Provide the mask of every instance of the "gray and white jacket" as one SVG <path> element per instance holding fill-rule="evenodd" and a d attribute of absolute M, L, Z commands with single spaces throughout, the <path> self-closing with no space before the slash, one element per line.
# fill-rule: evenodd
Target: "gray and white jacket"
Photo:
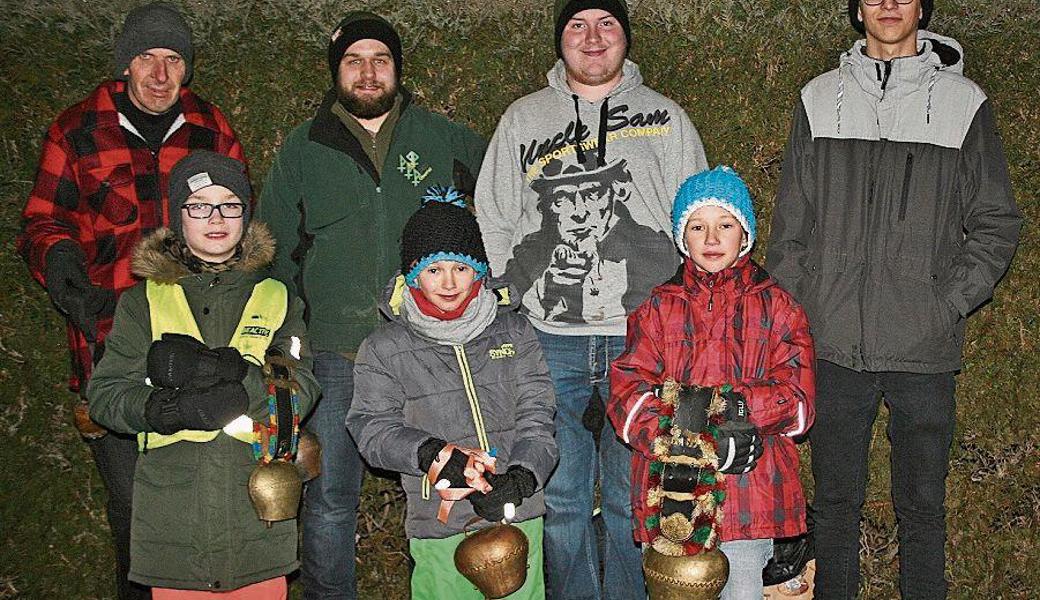
<path fill-rule="evenodd" d="M 503 282 L 491 280 L 480 293 L 489 295 L 493 317 L 485 319 L 479 306 L 489 297 L 475 299 L 455 322 L 425 323 L 417 315 L 401 276 L 393 279 L 385 292 L 381 308 L 390 320 L 362 341 L 355 364 L 354 396 L 345 422 L 363 457 L 372 466 L 401 473 L 402 484 L 407 496 L 406 535 L 410 538 L 443 538 L 462 532 L 466 523 L 475 515 L 468 500 L 455 503 L 446 525 L 436 520 L 440 499 L 420 470 L 417 456 L 419 445 L 433 436 L 464 447 L 480 447 L 478 430 L 484 430 L 487 445 L 497 451 L 497 472 L 503 473 L 512 465 L 524 466 L 536 476 L 538 490 L 517 508 L 515 522 L 526 521 L 546 513 L 542 489 L 559 458 L 554 437 L 555 394 L 541 348 L 529 321 L 518 313 L 509 299 L 515 298 Z M 471 332 L 451 343 L 443 333 L 455 336 L 469 324 Z"/>
<path fill-rule="evenodd" d="M 772 225 L 766 267 L 805 308 L 811 323 L 818 357 L 855 370 L 933 373 L 960 369 L 966 316 L 990 298 L 1015 253 L 1022 219 L 1011 192 L 1008 170 L 990 102 L 978 85 L 963 76 L 962 50 L 955 40 L 922 30 L 918 36 L 919 54 L 884 62 L 867 57 L 863 39 L 842 55 L 839 68 L 819 76 L 804 87 L 794 113 Z"/>
<path fill-rule="evenodd" d="M 621 82 L 604 98 L 594 103 L 582 99 L 569 88 L 562 59 L 547 74 L 548 86 L 514 102 L 502 116 L 485 156 L 476 188 L 475 208 L 492 270 L 517 288 L 524 311 L 539 330 L 562 335 L 625 335 L 627 315 L 648 297 L 651 289 L 672 277 L 680 260 L 671 237 L 671 208 L 678 186 L 689 176 L 707 167 L 699 134 L 680 105 L 645 86 L 637 64 L 625 61 Z"/>

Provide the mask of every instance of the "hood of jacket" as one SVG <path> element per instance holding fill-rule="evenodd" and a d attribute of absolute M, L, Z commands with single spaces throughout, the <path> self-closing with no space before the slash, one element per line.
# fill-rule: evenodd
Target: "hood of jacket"
<path fill-rule="evenodd" d="M 163 227 L 142 239 L 134 251 L 131 264 L 133 274 L 143 279 L 148 279 L 158 283 L 171 284 L 184 277 L 192 274 L 187 267 L 167 251 L 168 245 L 176 242 L 176 236 L 170 228 Z M 275 249 L 275 241 L 266 224 L 254 220 L 248 227 L 240 243 L 242 248 L 240 260 L 230 269 L 233 271 L 255 273 L 265 269 L 273 260 Z"/>
<path fill-rule="evenodd" d="M 935 79 L 940 71 L 947 71 L 959 75 L 963 75 L 963 50 L 957 40 L 923 30 L 918 32 L 918 54 L 885 61 L 872 58 L 866 54 L 866 40 L 862 39 L 855 42 L 851 48 L 841 55 L 841 65 L 843 70 L 848 69 L 854 79 L 865 92 L 880 98 L 892 93 L 898 93 L 919 88 L 923 85 L 934 85 Z"/>

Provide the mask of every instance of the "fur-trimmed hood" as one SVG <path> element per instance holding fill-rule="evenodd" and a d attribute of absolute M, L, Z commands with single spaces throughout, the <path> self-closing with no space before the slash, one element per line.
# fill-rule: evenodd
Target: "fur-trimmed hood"
<path fill-rule="evenodd" d="M 163 227 L 142 239 L 134 250 L 131 265 L 133 274 L 143 279 L 148 279 L 159 283 L 172 284 L 181 278 L 192 274 L 187 267 L 165 250 L 169 241 L 175 238 L 173 231 L 168 228 Z M 249 225 L 240 243 L 242 247 L 241 259 L 232 267 L 231 271 L 250 272 L 257 272 L 267 267 L 273 260 L 276 243 L 266 224 L 254 220 Z"/>

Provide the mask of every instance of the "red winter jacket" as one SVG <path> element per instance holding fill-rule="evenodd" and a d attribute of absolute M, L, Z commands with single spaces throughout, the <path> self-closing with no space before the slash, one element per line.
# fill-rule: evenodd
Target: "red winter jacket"
<path fill-rule="evenodd" d="M 727 476 L 721 540 L 789 537 L 805 532 L 805 505 L 798 471 L 799 457 L 792 436 L 804 434 L 814 419 L 814 351 L 807 318 L 799 305 L 763 269 L 744 256 L 734 266 L 716 274 L 699 272 L 688 258 L 674 279 L 654 289 L 651 296 L 629 318 L 625 350 L 612 365 L 610 380 L 612 393 L 606 411 L 619 436 L 636 450 L 632 459 L 632 498 L 635 539 L 640 542 L 650 542 L 644 523 L 650 512 L 645 502 L 652 440 L 657 431 L 659 402 L 650 389 L 670 378 L 688 385 L 714 386 L 729 383 L 747 398 L 751 419 L 763 437 L 764 455 L 749 474 Z"/>
<path fill-rule="evenodd" d="M 106 81 L 93 91 L 87 98 L 63 112 L 49 128 L 43 143 L 36 181 L 22 215 L 24 227 L 17 241 L 19 253 L 24 257 L 34 278 L 43 285 L 47 250 L 63 239 L 75 241 L 86 255 L 87 272 L 93 284 L 116 292 L 117 296 L 137 282 L 129 270 L 132 250 L 143 236 L 168 223 L 167 178 L 174 164 L 193 150 L 208 149 L 244 161 L 243 150 L 225 117 L 217 108 L 182 87 L 179 100 L 184 118 L 174 122 L 175 129 L 164 141 L 157 155 L 153 155 L 144 140 L 121 125 L 113 95 L 125 90 L 125 81 Z M 74 367 L 69 386 L 75 391 L 88 379 L 94 364 L 84 335 L 70 325 L 67 334 Z M 102 315 L 97 322 L 99 345 L 112 327 L 112 315 Z"/>

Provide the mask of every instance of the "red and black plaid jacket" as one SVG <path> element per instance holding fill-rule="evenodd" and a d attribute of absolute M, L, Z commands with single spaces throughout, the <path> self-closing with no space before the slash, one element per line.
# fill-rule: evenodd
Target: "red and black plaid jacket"
<path fill-rule="evenodd" d="M 801 307 L 764 270 L 744 256 L 733 267 L 716 274 L 698 272 L 689 258 L 674 279 L 660 286 L 629 318 L 625 350 L 611 366 L 611 397 L 606 411 L 619 436 L 634 448 L 632 463 L 632 497 L 635 538 L 641 542 L 650 542 L 644 522 L 651 513 L 645 502 L 652 440 L 657 431 L 660 402 L 650 389 L 670 378 L 688 385 L 714 386 L 729 383 L 747 398 L 751 420 L 761 431 L 765 451 L 754 470 L 748 474 L 727 476 L 723 523 L 720 534 L 723 541 L 796 536 L 805 531 L 805 505 L 798 471 L 799 457 L 792 436 L 805 433 L 815 417 L 814 349 L 807 319 Z"/>
<path fill-rule="evenodd" d="M 23 230 L 17 241 L 19 253 L 24 257 L 34 278 L 44 285 L 45 258 L 49 249 L 60 240 L 76 241 L 86 256 L 88 276 L 95 285 L 116 291 L 117 296 L 137 282 L 130 270 L 131 251 L 142 237 L 167 223 L 167 176 L 175 163 L 193 150 L 206 149 L 244 160 L 242 148 L 221 111 L 183 87 L 179 96 L 183 114 L 174 124 L 175 129 L 165 140 L 155 156 L 142 138 L 123 127 L 112 96 L 125 90 L 125 81 L 107 81 L 81 102 L 64 111 L 49 128 L 44 140 L 35 184 L 23 212 Z M 70 325 L 67 333 L 74 367 L 69 386 L 75 391 L 89 376 L 94 364 L 84 335 Z M 111 328 L 111 315 L 98 319 L 99 345 Z"/>

